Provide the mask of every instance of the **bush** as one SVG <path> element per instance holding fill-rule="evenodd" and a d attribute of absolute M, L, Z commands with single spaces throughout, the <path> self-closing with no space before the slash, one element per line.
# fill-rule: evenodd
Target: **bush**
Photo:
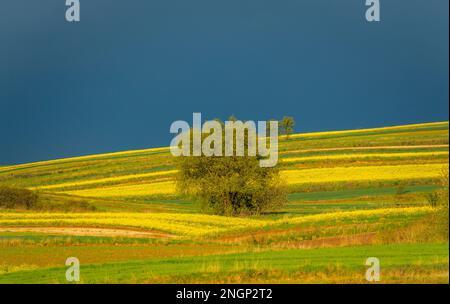
<path fill-rule="evenodd" d="M 428 203 L 431 207 L 436 208 L 440 203 L 440 196 L 438 191 L 436 191 L 434 192 L 428 193 L 425 195 Z"/>
<path fill-rule="evenodd" d="M 448 167 L 444 167 L 442 171 L 440 180 L 439 184 L 440 188 L 426 196 L 428 202 L 430 206 L 436 209 L 435 217 L 433 223 L 438 233 L 440 234 L 448 240 L 449 238 L 449 171 Z"/>
<path fill-rule="evenodd" d="M 37 193 L 27 189 L 23 189 L 4 186 L 0 186 L 0 207 L 10 209 L 30 209 L 34 207 L 38 201 L 38 197 Z"/>

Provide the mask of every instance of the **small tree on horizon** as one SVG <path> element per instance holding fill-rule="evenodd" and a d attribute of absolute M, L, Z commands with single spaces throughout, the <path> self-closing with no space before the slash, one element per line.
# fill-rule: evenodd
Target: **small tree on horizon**
<path fill-rule="evenodd" d="M 293 117 L 289 116 L 284 116 L 280 122 L 280 129 L 282 133 L 282 134 L 286 135 L 286 139 L 289 139 L 289 135 L 293 133 L 294 131 L 295 121 Z"/>

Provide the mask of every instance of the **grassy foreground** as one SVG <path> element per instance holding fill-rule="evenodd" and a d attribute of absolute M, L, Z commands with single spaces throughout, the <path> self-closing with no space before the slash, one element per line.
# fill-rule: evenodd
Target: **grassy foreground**
<path fill-rule="evenodd" d="M 174 258 L 101 264 L 90 264 L 82 268 L 82 283 L 127 283 L 131 282 L 152 283 L 220 282 L 225 283 L 298 283 L 304 282 L 325 283 L 343 282 L 348 283 L 366 283 L 364 262 L 368 257 L 377 256 L 383 263 L 383 282 L 388 283 L 424 282 L 445 283 L 448 279 L 448 244 L 383 245 L 354 247 L 293 250 L 268 251 Z M 0 283 L 8 282 L 27 283 L 65 283 L 65 267 L 49 268 L 18 271 L 0 276 Z"/>

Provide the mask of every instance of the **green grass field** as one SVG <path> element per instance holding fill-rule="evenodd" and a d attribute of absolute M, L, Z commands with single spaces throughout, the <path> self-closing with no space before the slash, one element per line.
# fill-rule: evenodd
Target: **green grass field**
<path fill-rule="evenodd" d="M 362 262 L 368 257 L 375 256 L 383 261 L 383 281 L 391 283 L 419 281 L 439 283 L 446 282 L 448 275 L 448 270 L 441 266 L 448 263 L 448 252 L 449 248 L 447 244 L 408 244 L 406 245 L 384 245 L 332 248 L 326 248 L 295 250 L 291 249 L 285 250 L 221 254 L 211 254 L 203 256 L 186 256 L 174 258 L 163 258 L 155 257 L 151 259 L 121 262 L 93 263 L 83 267 L 83 278 L 82 283 L 126 283 L 130 282 L 167 283 L 203 282 L 244 283 L 300 283 L 304 281 L 319 283 L 345 282 L 350 283 L 365 283 L 365 268 Z M 0 283 L 12 282 L 23 283 L 65 283 L 65 267 L 51 267 L 16 271 L 0 276 Z M 425 275 L 429 277 L 410 279 L 420 275 Z M 141 250 L 138 246 L 135 250 Z M 112 246 L 111 252 L 115 251 Z"/>
<path fill-rule="evenodd" d="M 81 283 L 365 283 L 366 258 L 378 257 L 381 265 L 381 283 L 449 283 L 449 240 L 437 233 L 439 210 L 429 207 L 427 195 L 440 189 L 443 171 L 448 170 L 449 122 L 432 123 L 371 129 L 297 134 L 280 141 L 280 168 L 289 188 L 288 204 L 279 210 L 250 218 L 231 218 L 202 214 L 197 204 L 177 194 L 174 187 L 175 163 L 167 147 L 79 157 L 0 167 L 0 185 L 31 189 L 39 193 L 38 206 L 31 210 L 0 209 L 0 283 L 65 283 L 65 259 L 76 256 L 81 262 Z"/>

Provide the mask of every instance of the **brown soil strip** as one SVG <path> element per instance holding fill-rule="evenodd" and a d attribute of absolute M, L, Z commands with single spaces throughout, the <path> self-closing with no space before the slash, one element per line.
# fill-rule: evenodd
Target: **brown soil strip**
<path fill-rule="evenodd" d="M 150 231 L 140 231 L 125 229 L 100 228 L 88 227 L 0 227 L 0 232 L 30 232 L 37 233 L 54 234 L 63 235 L 86 236 L 114 237 L 144 238 L 159 238 L 172 237 L 172 235 L 160 232 Z"/>

